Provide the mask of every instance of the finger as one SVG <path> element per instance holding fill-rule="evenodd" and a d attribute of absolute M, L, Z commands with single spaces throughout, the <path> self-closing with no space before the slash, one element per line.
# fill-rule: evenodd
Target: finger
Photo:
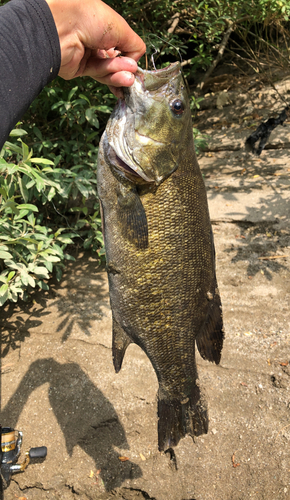
<path fill-rule="evenodd" d="M 134 74 L 128 72 L 122 71 L 123 72 L 112 73 L 100 78 L 93 78 L 99 82 L 109 86 L 110 87 L 129 87 L 133 85 L 135 79 Z M 112 92 L 116 95 L 116 90 Z"/>
<path fill-rule="evenodd" d="M 98 80 L 103 78 L 110 74 L 122 72 L 135 73 L 137 70 L 137 63 L 133 59 L 126 57 L 118 57 L 106 59 L 100 59 L 92 55 L 85 61 L 85 65 L 81 63 L 80 68 L 76 76 L 90 76 L 95 79 Z"/>
<path fill-rule="evenodd" d="M 116 50 L 120 50 L 123 55 L 131 58 L 138 62 L 139 60 L 143 55 L 146 51 L 146 46 L 142 39 L 130 28 L 131 32 L 131 35 L 127 37 L 127 36 L 122 39 L 121 43 L 119 43 L 117 47 L 116 45 Z"/>
<path fill-rule="evenodd" d="M 117 87 L 111 86 L 109 84 L 109 90 L 118 98 L 124 99 L 122 98 L 124 98 L 124 94 L 122 89 L 121 87 Z"/>
<path fill-rule="evenodd" d="M 121 55 L 120 51 L 116 50 L 113 48 L 112 48 L 108 50 L 98 49 L 97 52 L 97 57 L 101 59 L 105 59 L 117 57 L 117 56 Z"/>

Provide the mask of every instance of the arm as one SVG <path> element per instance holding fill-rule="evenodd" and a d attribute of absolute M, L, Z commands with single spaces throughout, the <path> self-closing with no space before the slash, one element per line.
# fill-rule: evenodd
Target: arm
<path fill-rule="evenodd" d="M 70 79 L 79 76 L 90 76 L 102 83 L 108 84 L 117 97 L 122 97 L 122 91 L 119 87 L 133 85 L 137 62 L 145 51 L 145 44 L 131 29 L 123 18 L 100 0 L 11 0 L 4 6 L 0 7 L 0 65 L 1 69 L 0 82 L 0 149 L 8 136 L 9 132 L 25 112 L 44 86 L 55 78 L 57 74 L 66 79 Z M 126 57 L 115 57 L 122 52 Z"/>
<path fill-rule="evenodd" d="M 56 77 L 60 67 L 61 57 L 58 36 L 54 21 L 46 2 L 39 0 L 12 0 L 0 8 L 0 65 L 1 69 L 0 82 L 0 149 L 8 136 L 10 131 L 25 112 L 44 86 Z"/>

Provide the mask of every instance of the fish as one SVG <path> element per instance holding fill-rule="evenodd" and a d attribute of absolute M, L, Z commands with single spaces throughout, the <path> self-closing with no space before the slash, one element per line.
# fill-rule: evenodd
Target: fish
<path fill-rule="evenodd" d="M 198 377 L 195 355 L 195 346 L 203 358 L 217 364 L 220 362 L 224 336 L 221 301 L 216 278 L 214 245 L 204 182 L 195 154 L 189 97 L 179 61 L 164 68 L 150 71 L 138 68 L 133 86 L 123 89 L 125 98 L 119 99 L 109 119 L 99 145 L 97 176 L 98 195 L 101 207 L 112 318 L 112 352 L 115 371 L 120 372 L 126 349 L 134 342 L 146 353 L 155 371 L 158 382 L 158 449 L 164 451 L 175 446 L 187 434 L 193 438 L 208 432 L 208 415 L 207 406 Z"/>

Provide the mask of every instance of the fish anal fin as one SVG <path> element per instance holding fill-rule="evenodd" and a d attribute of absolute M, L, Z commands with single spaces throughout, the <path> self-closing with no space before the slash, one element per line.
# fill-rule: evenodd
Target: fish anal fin
<path fill-rule="evenodd" d="M 148 247 L 148 227 L 146 214 L 137 190 L 131 187 L 124 186 L 120 184 L 118 195 L 118 217 L 124 236 L 130 243 L 134 244 L 137 249 L 144 249 Z"/>
<path fill-rule="evenodd" d="M 221 357 L 221 353 L 223 345 L 224 335 L 222 312 L 220 296 L 217 286 L 216 286 L 213 298 L 209 292 L 208 295 L 209 305 L 207 317 L 203 326 L 196 338 L 196 342 L 198 350 L 203 359 L 219 364 Z"/>
<path fill-rule="evenodd" d="M 195 381 L 192 386 L 189 396 L 182 401 L 175 399 L 158 399 L 158 447 L 160 452 L 178 444 L 179 440 L 188 434 L 192 437 L 208 433 L 208 420 L 206 404 L 201 396 L 199 388 Z"/>
<path fill-rule="evenodd" d="M 112 335 L 113 339 L 112 342 L 112 346 L 113 362 L 116 373 L 118 373 L 121 369 L 122 364 L 125 353 L 127 348 L 132 341 L 123 329 L 119 324 L 113 317 L 113 322 Z"/>

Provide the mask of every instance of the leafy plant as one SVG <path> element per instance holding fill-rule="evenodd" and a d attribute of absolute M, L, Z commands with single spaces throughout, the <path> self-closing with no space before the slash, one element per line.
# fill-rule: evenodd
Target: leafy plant
<path fill-rule="evenodd" d="M 74 245 L 97 252 L 102 259 L 104 254 L 99 206 L 96 188 L 96 166 L 99 140 L 115 103 L 115 98 L 107 88 L 88 78 L 65 81 L 58 78 L 41 92 L 12 134 L 2 150 L 0 156 L 0 306 L 7 301 L 26 297 L 30 288 L 47 289 L 49 278 L 54 271 L 59 279 L 66 259 L 70 259 L 70 248 Z M 108 4 L 120 13 L 145 41 L 148 49 L 147 56 L 139 62 L 144 67 L 162 66 L 176 60 L 182 60 L 185 76 L 194 79 L 197 71 L 205 71 L 216 57 L 219 48 L 229 27 L 236 35 L 230 39 L 229 51 L 234 55 L 238 53 L 257 72 L 263 68 L 262 59 L 275 56 L 279 63 L 288 65 L 289 59 L 287 23 L 290 17 L 290 3 L 286 0 L 247 0 L 243 2 L 236 0 L 209 0 L 205 1 L 177 0 L 129 0 L 122 2 L 107 0 Z M 193 128 L 197 152 L 205 145 L 206 137 Z M 191 107 L 194 114 L 199 107 L 200 98 L 191 97 Z"/>
<path fill-rule="evenodd" d="M 25 298 L 30 287 L 48 290 L 47 281 L 54 270 L 58 279 L 61 278 L 64 261 L 73 259 L 65 250 L 77 238 L 83 241 L 84 248 L 91 248 L 95 250 L 103 246 L 98 205 L 94 203 L 94 214 L 88 214 L 89 209 L 84 205 L 90 196 L 96 198 L 96 169 L 83 169 L 78 165 L 69 170 L 58 167 L 54 168 L 54 163 L 51 159 L 34 157 L 33 152 L 19 137 L 17 143 L 6 142 L 0 156 L 0 302 L 2 306 L 6 300 L 17 301 L 18 297 Z M 63 216 L 56 208 L 55 204 L 63 208 L 70 198 L 75 199 L 81 197 L 82 208 L 70 207 L 67 216 Z M 22 129 L 14 129 L 12 136 L 22 136 L 27 133 Z M 73 216 L 77 210 L 87 216 L 86 220 Z M 59 223 L 65 221 L 65 225 Z"/>

